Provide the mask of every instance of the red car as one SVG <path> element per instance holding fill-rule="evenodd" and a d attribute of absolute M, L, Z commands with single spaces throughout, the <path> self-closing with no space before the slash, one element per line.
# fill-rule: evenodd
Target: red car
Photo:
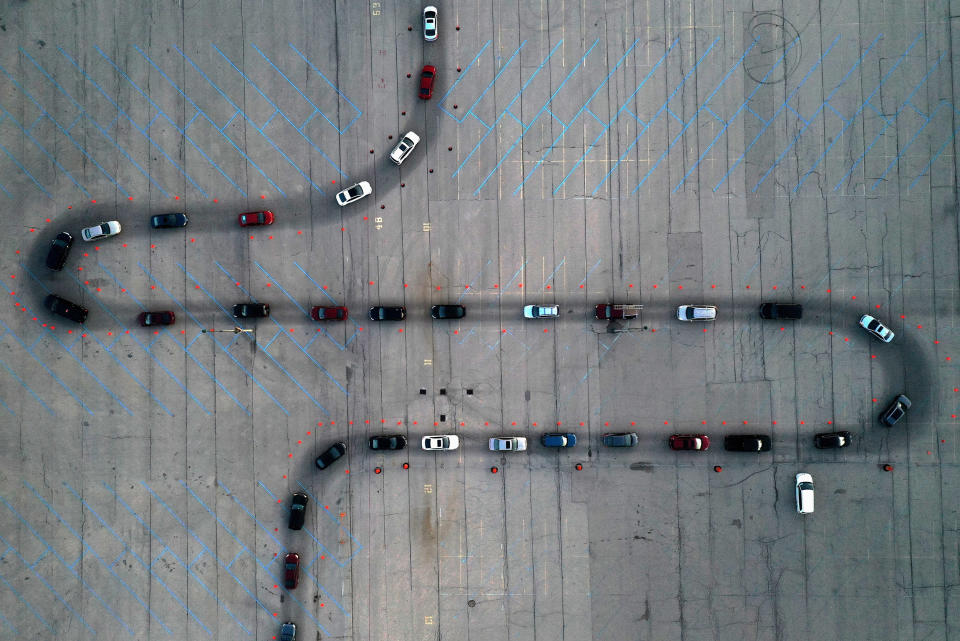
<path fill-rule="evenodd" d="M 710 442 L 707 435 L 672 435 L 669 439 L 670 447 L 674 450 L 707 450 Z"/>
<path fill-rule="evenodd" d="M 286 555 L 284 562 L 284 585 L 286 589 L 291 590 L 296 588 L 298 584 L 300 568 L 299 565 L 300 562 L 299 555 L 295 553 L 290 553 Z"/>
<path fill-rule="evenodd" d="M 273 224 L 275 218 L 273 212 L 266 210 L 268 211 L 249 212 L 240 214 L 238 218 L 240 226 L 247 226 L 268 225 Z"/>
<path fill-rule="evenodd" d="M 175 314 L 171 311 L 159 311 L 157 312 L 144 312 L 138 315 L 138 320 L 139 324 L 145 327 L 159 325 L 171 325 L 175 323 Z"/>
<path fill-rule="evenodd" d="M 315 306 L 311 310 L 310 314 L 312 319 L 316 321 L 341 321 L 346 320 L 348 316 L 348 312 L 347 308 L 342 306 L 330 307 Z"/>
<path fill-rule="evenodd" d="M 436 67 L 431 65 L 425 65 L 422 70 L 421 77 L 419 95 L 420 99 L 429 100 L 432 96 L 434 82 L 436 75 Z"/>

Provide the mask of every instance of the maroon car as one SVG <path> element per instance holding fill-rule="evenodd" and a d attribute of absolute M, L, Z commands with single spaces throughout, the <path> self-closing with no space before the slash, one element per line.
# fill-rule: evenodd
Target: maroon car
<path fill-rule="evenodd" d="M 311 310 L 310 314 L 312 319 L 316 321 L 342 321 L 347 319 L 348 315 L 348 311 L 346 307 L 340 306 L 327 307 L 319 306 L 314 306 Z"/>
<path fill-rule="evenodd" d="M 425 65 L 422 70 L 420 83 L 419 96 L 422 99 L 427 100 L 432 97 L 433 88 L 436 75 L 436 67 L 432 65 Z"/>
<path fill-rule="evenodd" d="M 670 447 L 674 450 L 704 450 L 708 449 L 710 441 L 707 435 L 678 435 L 674 434 L 669 439 Z"/>
<path fill-rule="evenodd" d="M 300 562 L 299 555 L 295 553 L 290 553 L 285 556 L 284 565 L 284 587 L 289 590 L 295 589 L 298 584 L 300 568 L 299 564 Z"/>
<path fill-rule="evenodd" d="M 138 321 L 140 325 L 146 327 L 160 325 L 171 325 L 175 323 L 175 314 L 171 311 L 156 311 L 154 312 L 144 312 L 138 315 Z"/>
<path fill-rule="evenodd" d="M 269 225 L 274 223 L 275 218 L 273 212 L 268 210 L 263 211 L 241 213 L 238 217 L 240 226 L 246 226 Z"/>

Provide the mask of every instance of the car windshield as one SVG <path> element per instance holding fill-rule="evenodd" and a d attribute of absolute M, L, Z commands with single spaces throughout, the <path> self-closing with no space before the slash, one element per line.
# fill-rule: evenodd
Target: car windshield
<path fill-rule="evenodd" d="M 422 73 L 423 78 L 432 78 L 433 76 L 433 72 L 425 70 Z"/>
<path fill-rule="evenodd" d="M 100 226 L 100 231 L 103 233 L 109 233 L 109 226 L 105 223 Z"/>
<path fill-rule="evenodd" d="M 872 331 L 878 331 L 882 327 L 880 323 L 875 319 L 868 324 L 868 329 Z"/>
<path fill-rule="evenodd" d="M 337 449 L 332 449 L 328 451 L 328 453 L 331 459 L 337 459 L 341 456 L 341 452 Z"/>
<path fill-rule="evenodd" d="M 350 197 L 354 197 L 358 196 L 362 193 L 362 189 L 359 185 L 355 185 L 348 190 L 348 194 Z"/>

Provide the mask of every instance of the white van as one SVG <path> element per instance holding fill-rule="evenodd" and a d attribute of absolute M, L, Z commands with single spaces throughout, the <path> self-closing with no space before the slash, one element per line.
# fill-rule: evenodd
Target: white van
<path fill-rule="evenodd" d="M 814 486 L 812 476 L 807 473 L 798 473 L 795 480 L 797 513 L 802 514 L 810 514 L 814 512 Z"/>

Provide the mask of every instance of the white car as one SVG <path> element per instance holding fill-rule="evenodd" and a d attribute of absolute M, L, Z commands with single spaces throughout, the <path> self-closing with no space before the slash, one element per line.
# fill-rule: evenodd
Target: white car
<path fill-rule="evenodd" d="M 427 451 L 448 450 L 454 450 L 458 448 L 460 443 L 458 435 L 434 435 L 432 436 L 424 436 L 422 439 L 422 449 Z"/>
<path fill-rule="evenodd" d="M 436 41 L 438 38 L 438 12 L 436 7 L 431 5 L 424 8 L 423 11 L 423 21 L 424 37 L 425 41 Z"/>
<path fill-rule="evenodd" d="M 890 343 L 895 336 L 894 332 L 870 315 L 863 315 L 859 321 L 859 325 L 876 338 L 886 343 Z"/>
<path fill-rule="evenodd" d="M 372 188 L 369 182 L 362 181 L 340 192 L 336 196 L 336 200 L 341 207 L 354 202 L 372 194 Z"/>
<path fill-rule="evenodd" d="M 523 314 L 525 318 L 533 319 L 544 318 L 555 318 L 559 317 L 559 306 L 556 305 L 550 306 L 526 305 L 523 310 Z"/>
<path fill-rule="evenodd" d="M 707 305 L 680 305 L 677 310 L 677 318 L 682 321 L 712 321 L 716 319 L 717 309 L 715 306 Z"/>
<path fill-rule="evenodd" d="M 121 232 L 121 224 L 117 221 L 107 221 L 91 227 L 83 229 L 80 234 L 84 241 L 92 241 L 117 235 Z"/>
<path fill-rule="evenodd" d="M 525 437 L 516 437 L 502 436 L 498 437 L 490 438 L 488 446 L 490 451 L 525 451 L 527 448 L 527 441 Z"/>
<path fill-rule="evenodd" d="M 796 476 L 796 496 L 797 512 L 801 514 L 809 514 L 814 512 L 814 486 L 812 476 L 807 473 L 798 473 Z"/>
<path fill-rule="evenodd" d="M 402 163 L 417 145 L 420 141 L 420 137 L 415 132 L 411 131 L 405 134 L 390 153 L 390 160 L 400 166 Z"/>

